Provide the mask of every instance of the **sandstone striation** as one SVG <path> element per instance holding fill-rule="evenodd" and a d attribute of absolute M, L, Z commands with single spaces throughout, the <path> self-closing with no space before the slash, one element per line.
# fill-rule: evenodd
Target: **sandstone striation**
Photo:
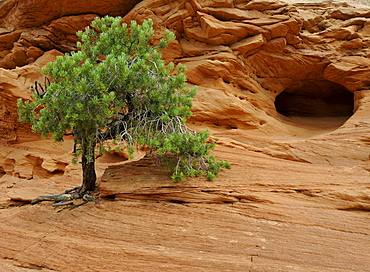
<path fill-rule="evenodd" d="M 205 122 L 218 126 L 266 131 L 279 130 L 282 115 L 323 116 L 352 116 L 356 102 L 353 94 L 358 91 L 366 90 L 369 86 L 368 46 L 370 41 L 367 33 L 368 11 L 367 7 L 351 5 L 344 3 L 327 4 L 319 3 L 304 3 L 292 5 L 281 1 L 229 1 L 222 4 L 216 1 L 163 2 L 143 1 L 125 17 L 125 21 L 152 18 L 156 23 L 159 32 L 166 28 L 175 32 L 177 36 L 176 46 L 171 49 L 181 54 L 174 61 L 184 63 L 188 68 L 187 74 L 189 82 L 199 86 L 199 93 L 196 100 L 192 120 Z M 220 106 L 217 101 L 222 101 Z"/>
<path fill-rule="evenodd" d="M 177 38 L 164 54 L 167 60 L 184 63 L 188 68 L 187 74 L 189 83 L 199 86 L 199 94 L 194 104 L 194 114 L 191 120 L 206 122 L 212 125 L 236 128 L 246 128 L 262 131 L 279 130 L 282 115 L 329 116 L 352 116 L 354 104 L 359 104 L 353 93 L 368 89 L 369 83 L 369 63 L 367 59 L 370 40 L 369 15 L 366 7 L 340 3 L 330 4 L 304 3 L 292 5 L 284 2 L 255 0 L 253 1 L 230 1 L 221 3 L 210 1 L 176 1 L 169 3 L 165 1 L 142 1 L 124 18 L 125 23 L 134 19 L 140 21 L 151 18 L 155 21 L 158 36 L 167 28 L 176 33 Z M 9 69 L 26 66 L 48 51 L 57 50 L 63 53 L 75 50 L 75 32 L 87 26 L 95 16 L 104 14 L 122 15 L 135 3 L 117 4 L 119 6 L 126 6 L 126 10 L 109 8 L 109 2 L 104 5 L 95 3 L 88 8 L 77 3 L 73 4 L 65 2 L 58 3 L 54 13 L 40 8 L 41 2 L 31 5 L 11 6 L 12 1 L 7 0 L 1 5 L 14 8 L 14 15 L 30 6 L 25 15 L 17 17 L 17 21 L 10 24 L 9 13 L 4 14 L 1 21 L 3 29 L 0 66 Z M 31 19 L 27 14 L 38 11 L 39 19 Z M 222 106 L 215 104 L 215 100 L 224 101 Z M 261 130 L 262 126 L 270 128 Z M 217 98 L 210 100 L 211 96 Z"/>
<path fill-rule="evenodd" d="M 5 0 L 0 2 L 0 206 L 13 208 L 0 210 L 3 225 L 0 229 L 4 235 L 0 244 L 0 271 L 29 271 L 35 269 L 46 271 L 76 271 L 64 260 L 71 260 L 78 271 L 128 270 L 237 271 L 368 271 L 369 231 L 366 211 L 370 211 L 368 174 L 370 170 L 369 112 L 370 108 L 370 8 L 358 1 L 268 0 L 154 0 L 87 1 Z M 29 126 L 17 122 L 16 99 L 32 99 L 30 88 L 36 80 L 42 83 L 44 78 L 39 69 L 58 56 L 76 49 L 76 31 L 83 29 L 97 16 L 122 16 L 124 21 L 153 19 L 158 40 L 167 28 L 176 34 L 176 38 L 163 53 L 165 61 L 185 64 L 189 86 L 199 86 L 191 118 L 187 124 L 195 129 L 209 128 L 212 136 L 220 139 L 215 155 L 231 161 L 234 167 L 230 172 L 222 172 L 220 179 L 212 184 L 196 178 L 187 183 L 174 185 L 165 171 L 157 168 L 140 153 L 132 162 L 119 153 L 99 158 L 98 168 L 104 200 L 95 206 L 87 206 L 70 213 L 44 205 L 15 207 L 41 194 L 54 194 L 80 184 L 80 168 L 71 164 L 72 139 L 68 138 L 59 146 L 32 133 Z M 60 235 L 54 230 L 59 225 Z"/>

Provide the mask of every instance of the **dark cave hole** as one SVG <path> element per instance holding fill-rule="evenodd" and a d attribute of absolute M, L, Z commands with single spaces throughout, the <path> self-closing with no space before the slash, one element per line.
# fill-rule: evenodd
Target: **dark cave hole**
<path fill-rule="evenodd" d="M 293 88 L 288 88 L 278 95 L 275 100 L 275 105 L 277 112 L 285 116 L 290 117 L 296 116 L 303 117 L 348 117 L 352 116 L 354 108 L 354 94 L 341 85 L 333 82 L 321 80 L 323 81 L 308 82 L 298 85 Z"/>

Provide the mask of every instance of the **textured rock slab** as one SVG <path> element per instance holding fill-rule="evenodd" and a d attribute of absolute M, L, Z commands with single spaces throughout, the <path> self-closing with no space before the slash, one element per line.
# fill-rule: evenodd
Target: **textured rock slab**
<path fill-rule="evenodd" d="M 139 2 L 139 0 L 127 1 L 101 1 L 89 0 L 81 2 L 81 1 L 66 0 L 55 2 L 50 2 L 43 0 L 31 1 L 33 0 L 27 0 L 20 2 L 12 0 L 9 0 L 0 2 L 0 9 L 3 11 L 0 14 L 0 24 L 8 29 L 12 29 L 41 26 L 46 22 L 49 22 L 60 17 L 79 14 L 95 13 L 101 15 L 108 15 L 115 16 L 127 13 L 133 6 Z"/>
<path fill-rule="evenodd" d="M 336 82 L 344 86 L 348 89 L 352 91 L 359 90 L 367 87 L 370 83 L 369 72 L 370 74 L 370 59 L 363 57 L 358 57 L 354 56 L 352 57 L 345 57 L 338 61 L 329 65 L 324 72 L 324 76 L 331 81 Z"/>
<path fill-rule="evenodd" d="M 48 192 L 45 191 L 45 181 L 39 181 L 16 179 L 18 180 L 14 180 L 15 184 L 11 186 L 12 187 L 7 189 L 7 196 L 8 196 L 10 200 L 16 201 L 27 202 L 31 202 L 31 200 L 41 195 L 53 194 L 57 194 L 61 193 L 60 188 L 55 187 L 54 190 L 50 189 L 50 186 L 47 190 Z M 4 181 L 8 182 L 8 180 Z"/>
<path fill-rule="evenodd" d="M 252 37 L 249 37 L 245 39 L 231 45 L 230 47 L 231 49 L 239 51 L 242 55 L 246 55 L 249 51 L 251 51 L 260 47 L 266 43 L 266 40 L 262 34 L 257 35 Z"/>
<path fill-rule="evenodd" d="M 118 201 L 103 200 L 97 204 L 91 203 L 70 211 L 44 203 L 0 210 L 1 256 L 7 260 L 0 262 L 5 268 L 20 272 L 24 268 L 52 271 L 83 271 L 87 268 L 96 271 L 120 271 L 123 267 L 130 271 L 144 270 L 161 271 L 165 269 L 181 271 L 264 271 L 268 272 L 298 270 L 311 272 L 320 271 L 366 271 L 369 266 L 369 227 L 367 213 L 359 210 L 343 210 L 344 204 L 365 203 L 364 195 L 358 194 L 368 186 L 368 171 L 359 168 L 293 162 L 250 151 L 235 142 L 224 140 L 215 153 L 218 157 L 232 161 L 233 170 L 222 172 L 220 178 L 212 182 L 195 180 L 187 188 L 193 192 L 197 189 L 209 194 L 228 193 L 234 197 L 247 196 L 245 200 L 232 203 L 172 203 L 163 198 L 149 201 L 143 197 L 130 199 L 125 195 Z M 139 180 L 140 168 L 143 177 L 151 173 L 143 170 L 151 164 L 136 163 L 137 184 L 131 183 L 131 190 L 139 184 L 147 197 L 155 195 L 153 189 L 143 188 L 143 184 L 152 185 L 157 184 L 163 197 L 178 190 L 163 187 L 163 180 L 160 174 Z M 107 184 L 114 178 L 122 182 L 133 173 L 112 172 L 107 177 Z M 46 182 L 44 187 L 49 189 L 50 183 Z"/>
<path fill-rule="evenodd" d="M 210 96 L 206 99 L 206 94 L 217 91 L 223 94 L 216 94 L 217 98 L 226 97 L 228 103 L 223 106 L 217 105 L 217 113 L 212 113 L 199 103 L 195 102 L 193 120 L 202 121 L 219 120 L 215 123 L 226 128 L 233 127 L 257 128 L 263 123 L 267 131 L 280 131 L 279 115 L 274 104 L 278 95 L 285 90 L 293 91 L 308 82 L 318 82 L 324 79 L 340 84 L 352 92 L 366 88 L 368 84 L 367 67 L 361 67 L 361 58 L 366 59 L 369 54 L 370 23 L 367 12 L 353 3 L 294 3 L 290 5 L 284 2 L 263 0 L 242 2 L 222 1 L 189 1 L 185 2 L 145 1 L 141 2 L 124 17 L 124 23 L 136 19 L 139 23 L 146 19 L 152 19 L 156 28 L 155 39 L 159 39 L 166 29 L 173 31 L 177 38 L 163 53 L 166 61 L 183 62 L 188 68 L 187 76 L 189 82 L 200 86 L 197 98 L 210 105 L 216 100 Z M 0 49 L 0 65 L 9 69 L 35 62 L 42 58 L 45 51 L 54 48 L 61 52 L 68 52 L 75 49 L 76 38 L 74 34 L 77 30 L 84 28 L 97 15 L 116 13 L 122 15 L 136 3 L 128 1 L 114 3 L 89 1 L 91 5 L 82 7 L 80 3 L 71 3 L 66 0 L 56 3 L 51 3 L 44 9 L 39 9 L 40 16 L 29 17 L 44 1 L 24 1 L 16 7 L 13 0 L 8 0 L 3 3 L 3 11 L 0 15 Z M 10 117 L 0 122 L 0 129 L 22 132 L 16 121 L 15 99 L 7 96 L 4 100 L 4 114 Z M 29 73 L 22 76 L 23 84 L 2 85 L 8 91 L 14 87 L 19 89 L 17 96 L 27 98 L 31 97 L 27 90 L 31 82 L 41 76 Z M 360 63 L 356 64 L 346 60 L 347 56 Z M 18 29 L 34 23 L 32 29 Z M 238 108 L 229 115 L 234 104 Z M 18 67 L 15 71 L 15 76 L 19 76 Z M 14 75 L 4 74 L 4 78 Z M 49 8 L 54 10 L 46 14 Z M 14 18 L 15 14 L 19 14 L 19 18 Z M 9 139 L 15 137 L 13 132 Z M 36 25 L 43 24 L 43 28 Z M 8 77 L 5 82 L 11 81 Z"/>

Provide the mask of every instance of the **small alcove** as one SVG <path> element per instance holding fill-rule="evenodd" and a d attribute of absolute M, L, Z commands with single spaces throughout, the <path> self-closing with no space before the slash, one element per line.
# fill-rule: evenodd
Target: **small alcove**
<path fill-rule="evenodd" d="M 275 98 L 275 105 L 277 112 L 285 116 L 290 117 L 298 116 L 299 117 L 341 117 L 340 120 L 344 117 L 348 117 L 347 119 L 352 116 L 354 108 L 354 94 L 346 89 L 345 87 L 339 84 L 324 80 L 319 80 L 315 81 L 311 81 L 297 84 L 286 89 Z"/>

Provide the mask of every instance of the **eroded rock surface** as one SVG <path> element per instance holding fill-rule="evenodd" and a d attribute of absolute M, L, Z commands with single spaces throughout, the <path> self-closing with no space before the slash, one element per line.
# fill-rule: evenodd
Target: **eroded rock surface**
<path fill-rule="evenodd" d="M 141 1 L 124 19 L 125 23 L 131 20 L 141 21 L 150 18 L 154 20 L 158 38 L 166 28 L 176 33 L 177 38 L 164 53 L 166 60 L 184 63 L 188 68 L 187 74 L 189 83 L 199 86 L 199 93 L 194 103 L 194 114 L 191 120 L 206 122 L 213 125 L 262 131 L 280 130 L 281 121 L 285 120 L 284 116 L 351 116 L 359 99 L 353 93 L 368 89 L 370 82 L 368 61 L 370 37 L 368 7 L 343 3 L 298 3 L 294 5 L 277 1 L 252 0 L 254 1 L 228 1 L 224 2 L 210 1 Z M 16 13 L 28 8 L 29 13 L 38 11 L 39 19 L 32 20 L 26 15 L 19 15 L 16 22 L 10 25 L 9 13 L 4 14 L 1 21 L 3 28 L 0 66 L 6 68 L 25 67 L 50 50 L 57 50 L 63 53 L 75 50 L 75 32 L 87 26 L 95 16 L 104 14 L 123 15 L 134 2 L 125 3 L 117 2 L 117 6 L 125 6 L 126 9 L 107 8 L 110 4 L 94 3 L 88 8 L 83 5 L 60 2 L 53 13 L 36 6 L 42 1 L 37 1 L 32 5 L 25 0 L 21 6 L 12 6 Z M 3 6 L 11 6 L 12 0 L 4 1 Z M 35 76 L 24 88 L 28 88 Z M 5 89 L 11 88 L 3 84 Z"/>
<path fill-rule="evenodd" d="M 0 210 L 0 230 L 2 234 L 0 252 L 0 267 L 4 271 L 21 271 L 32 268 L 44 271 L 120 271 L 123 267 L 128 271 L 265 271 L 269 272 L 280 271 L 369 271 L 369 201 L 368 164 L 352 167 L 324 165 L 319 163 L 312 164 L 276 158 L 244 148 L 237 142 L 222 140 L 214 155 L 231 161 L 233 169 L 229 171 L 222 171 L 218 179 L 212 182 L 196 179 L 183 183 L 174 184 L 163 169 L 159 169 L 149 160 L 111 164 L 103 174 L 102 195 L 107 198 L 96 204 L 91 203 L 73 210 L 53 207 L 48 203 L 9 208 Z M 67 169 L 64 179 L 13 181 L 3 179 L 0 188 L 12 197 L 22 195 L 28 197 L 39 194 L 43 182 L 44 193 L 52 193 L 72 186 L 80 182 L 76 169 Z"/>
<path fill-rule="evenodd" d="M 369 181 L 370 127 L 369 117 L 370 105 L 370 8 L 355 1 L 338 2 L 257 0 L 121 1 L 24 1 L 6 0 L 0 2 L 0 205 L 14 208 L 0 209 L 2 239 L 0 249 L 0 271 L 76 271 L 127 270 L 240 271 L 368 271 L 369 240 L 368 213 L 370 209 Z M 196 129 L 210 128 L 212 136 L 220 139 L 215 155 L 232 162 L 233 170 L 222 172 L 217 182 L 210 183 L 198 178 L 183 184 L 173 184 L 168 175 L 145 160 L 130 162 L 118 154 L 98 160 L 98 172 L 101 177 L 103 201 L 71 212 L 45 204 L 33 206 L 14 207 L 42 194 L 55 194 L 80 184 L 80 168 L 71 164 L 72 138 L 58 146 L 31 133 L 29 126 L 17 122 L 16 98 L 31 99 L 30 87 L 36 80 L 42 83 L 44 78 L 39 69 L 59 55 L 76 49 L 76 31 L 84 29 L 97 15 L 123 15 L 123 21 L 153 19 L 158 39 L 167 28 L 176 34 L 176 39 L 163 53 L 165 60 L 186 64 L 189 84 L 199 86 L 189 125 Z"/>

